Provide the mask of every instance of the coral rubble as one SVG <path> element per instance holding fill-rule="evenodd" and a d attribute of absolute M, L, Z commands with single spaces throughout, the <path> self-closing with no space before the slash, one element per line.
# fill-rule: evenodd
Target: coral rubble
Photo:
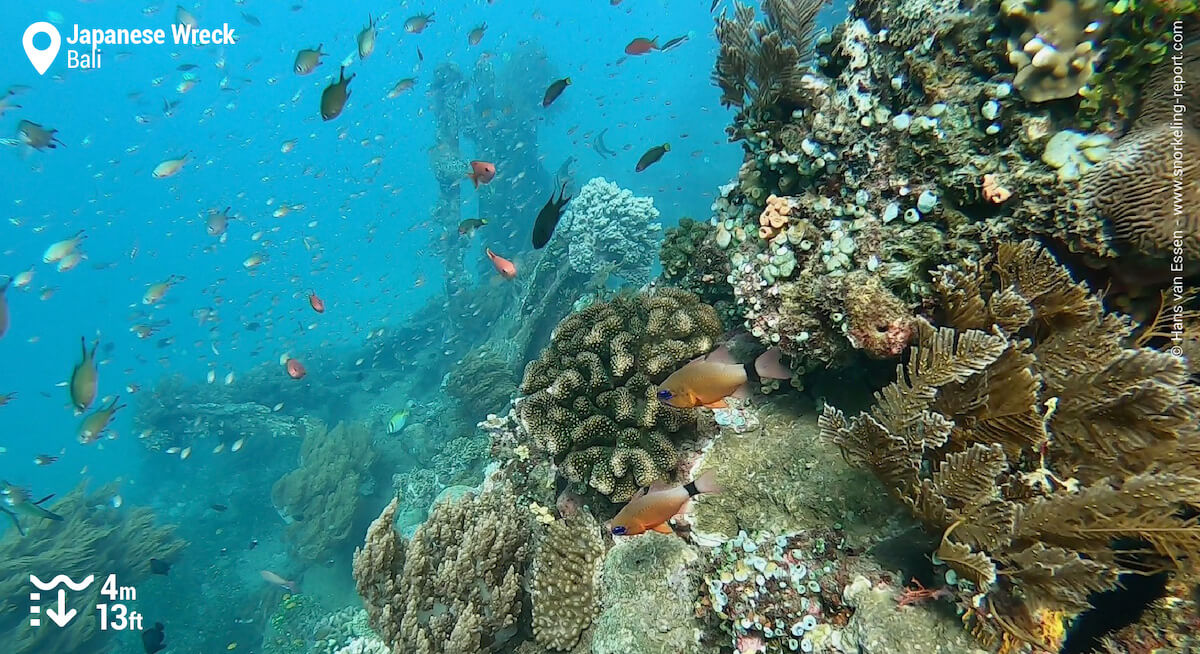
<path fill-rule="evenodd" d="M 655 398 L 656 385 L 682 364 L 713 349 L 722 330 L 715 310 L 690 293 L 668 287 L 593 304 L 563 319 L 541 357 L 527 366 L 521 391 L 528 396 L 519 403 L 519 416 L 538 447 L 550 454 L 570 480 L 585 483 L 615 501 L 627 501 L 638 488 L 672 475 L 677 463 L 677 441 L 687 436 L 696 419 L 694 413 L 668 406 Z"/>
<path fill-rule="evenodd" d="M 993 258 L 940 268 L 935 279 L 947 327 L 918 322 L 918 341 L 892 384 L 876 395 L 876 407 L 847 421 L 840 410 L 827 406 L 820 420 L 822 432 L 841 446 L 852 460 L 872 470 L 941 542 L 935 555 L 951 569 L 967 619 L 981 635 L 996 634 L 1046 647 L 1038 627 L 1054 612 L 1072 614 L 1087 609 L 1089 592 L 1111 589 L 1122 572 L 1177 568 L 1193 560 L 1200 546 L 1200 527 L 1185 515 L 1200 493 L 1200 426 L 1200 389 L 1189 383 L 1183 360 L 1170 354 L 1126 344 L 1133 330 L 1127 318 L 1106 312 L 1099 299 L 1078 283 L 1042 247 L 1029 241 L 1001 245 Z M 1117 549 L 1118 538 L 1130 543 Z"/>

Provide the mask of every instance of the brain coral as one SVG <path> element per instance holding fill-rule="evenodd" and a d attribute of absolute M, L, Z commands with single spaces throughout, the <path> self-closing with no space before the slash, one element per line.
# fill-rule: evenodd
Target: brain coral
<path fill-rule="evenodd" d="M 665 405 L 655 398 L 656 385 L 682 364 L 713 349 L 723 329 L 716 311 L 693 294 L 667 287 L 651 292 L 619 296 L 608 302 L 598 302 L 564 319 L 558 326 L 548 348 L 527 367 L 521 389 L 527 396 L 519 406 L 519 416 L 538 445 L 550 453 L 569 479 L 585 482 L 614 501 L 627 501 L 636 489 L 668 476 L 678 462 L 674 439 L 694 424 L 693 413 Z"/>
<path fill-rule="evenodd" d="M 1200 256 L 1200 121 L 1195 116 L 1200 110 L 1200 94 L 1192 90 L 1180 100 L 1173 99 L 1173 67 L 1164 65 L 1158 68 L 1143 89 L 1143 108 L 1131 131 L 1120 139 L 1110 156 L 1089 170 L 1081 180 L 1080 198 L 1084 207 L 1106 218 L 1115 237 L 1134 251 L 1152 257 L 1163 256 L 1171 250 L 1177 233 L 1186 256 L 1192 259 Z M 1179 67 L 1186 88 L 1200 87 L 1200 47 L 1192 46 Z M 1177 212 L 1173 194 L 1180 193 Z"/>

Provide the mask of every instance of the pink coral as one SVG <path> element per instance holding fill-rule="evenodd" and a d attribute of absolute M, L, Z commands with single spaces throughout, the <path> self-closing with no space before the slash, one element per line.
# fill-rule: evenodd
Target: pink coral
<path fill-rule="evenodd" d="M 748 634 L 737 637 L 736 642 L 737 651 L 741 654 L 748 654 L 761 652 L 765 652 L 766 648 L 765 640 L 761 635 L 755 634 Z"/>
<path fill-rule="evenodd" d="M 848 339 L 853 346 L 874 358 L 886 359 L 901 356 L 913 336 L 912 314 L 906 305 L 883 285 L 878 278 L 863 271 L 857 271 L 845 278 L 845 302 Z"/>

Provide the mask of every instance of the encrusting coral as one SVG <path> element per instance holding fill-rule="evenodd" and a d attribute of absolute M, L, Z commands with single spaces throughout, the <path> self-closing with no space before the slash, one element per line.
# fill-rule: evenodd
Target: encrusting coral
<path fill-rule="evenodd" d="M 632 285 L 639 286 L 648 282 L 662 227 L 658 222 L 659 212 L 654 207 L 653 198 L 634 196 L 632 192 L 600 177 L 588 181 L 570 202 L 561 220 L 560 235 L 568 245 L 568 259 L 572 268 L 580 273 L 593 274 L 608 268 Z"/>
<path fill-rule="evenodd" d="M 632 295 L 625 294 L 589 306 L 565 318 L 556 329 L 550 345 L 526 369 L 521 391 L 527 395 L 518 406 L 519 417 L 538 447 L 549 453 L 570 480 L 585 483 L 616 502 L 629 500 L 636 489 L 672 475 L 677 464 L 677 441 L 687 436 L 695 422 L 694 412 L 673 408 L 655 398 L 656 386 L 681 365 L 714 349 L 723 330 L 715 310 L 690 293 L 669 287 Z"/>
<path fill-rule="evenodd" d="M 936 558 L 950 567 L 966 617 L 978 634 L 1016 638 L 1041 646 L 1039 624 L 1087 609 L 1089 593 L 1113 588 L 1120 573 L 1184 567 L 1200 549 L 1200 525 L 1185 512 L 1195 510 L 1200 492 L 1200 391 L 1189 382 L 1184 361 L 1168 353 L 1127 345 L 1132 328 L 1127 318 L 1106 312 L 1099 299 L 1078 283 L 1040 245 L 1029 241 L 1000 245 L 993 259 L 940 268 L 935 280 L 947 326 L 939 329 L 919 320 L 917 342 L 893 383 L 877 394 L 874 408 L 847 421 L 840 410 L 827 406 L 819 422 L 824 435 L 838 443 L 852 460 L 872 470 L 941 541 Z"/>
<path fill-rule="evenodd" d="M 529 551 L 529 514 L 518 508 L 512 493 L 497 489 L 455 500 L 436 503 L 427 521 L 419 527 L 411 541 L 405 542 L 393 528 L 398 503 L 394 499 L 370 526 L 363 547 L 355 551 L 353 568 L 358 591 L 365 603 L 371 626 L 394 651 L 409 654 L 451 654 L 492 651 L 516 635 L 525 600 L 522 590 Z"/>
<path fill-rule="evenodd" d="M 8 643 L 3 650 L 11 654 L 41 654 L 51 652 L 103 651 L 110 631 L 102 631 L 94 613 L 94 606 L 103 601 L 100 594 L 106 575 L 115 574 L 121 585 L 135 585 L 149 577 L 151 557 L 172 562 L 187 543 L 175 536 L 175 526 L 156 526 L 154 512 L 147 508 L 112 508 L 112 501 L 118 490 L 114 483 L 88 493 L 83 482 L 48 508 L 63 517 L 62 521 L 37 520 L 28 523 L 26 536 L 20 537 L 11 534 L 0 546 L 0 620 L 0 641 Z M 97 579 L 84 591 L 70 594 L 69 606 L 82 614 L 61 628 L 45 620 L 38 628 L 30 627 L 29 580 L 31 572 L 48 581 L 52 576 L 62 574 L 78 581 L 95 574 Z M 53 607 L 56 596 L 45 592 L 40 603 L 42 612 Z"/>
<path fill-rule="evenodd" d="M 1086 84 L 1093 73 L 1096 60 L 1100 54 L 1100 38 L 1103 32 L 1104 23 L 1098 20 L 1103 14 L 1100 0 L 1051 0 L 1046 10 L 1035 10 L 1037 5 L 1029 0 L 1003 0 L 1001 13 L 1011 20 L 1022 24 L 1024 29 L 1015 37 L 1009 40 L 1008 61 L 1018 70 L 1012 85 L 1028 100 L 1035 103 L 1073 97 Z"/>
<path fill-rule="evenodd" d="M 312 561 L 325 557 L 333 546 L 345 539 L 349 533 L 357 505 L 365 485 L 370 479 L 368 471 L 375 458 L 370 432 L 365 425 L 340 423 L 331 431 L 321 425 L 309 430 L 301 445 L 300 466 L 274 482 L 271 493 L 272 504 L 288 524 L 285 533 L 295 552 L 303 558 Z"/>
<path fill-rule="evenodd" d="M 604 544 L 600 537 L 598 526 L 586 513 L 552 522 L 534 560 L 530 592 L 532 607 L 532 624 L 536 642 L 552 650 L 567 651 L 574 647 L 599 612 L 599 576 L 605 553 Z"/>

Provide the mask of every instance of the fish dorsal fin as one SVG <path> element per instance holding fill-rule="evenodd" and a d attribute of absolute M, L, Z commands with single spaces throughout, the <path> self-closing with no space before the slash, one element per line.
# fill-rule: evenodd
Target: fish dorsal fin
<path fill-rule="evenodd" d="M 715 363 L 734 365 L 739 365 L 731 353 L 726 345 L 721 345 L 703 358 L 707 361 Z"/>
<path fill-rule="evenodd" d="M 635 500 L 648 494 L 650 490 L 650 486 L 645 486 L 638 489 L 631 498 L 631 502 Z"/>

